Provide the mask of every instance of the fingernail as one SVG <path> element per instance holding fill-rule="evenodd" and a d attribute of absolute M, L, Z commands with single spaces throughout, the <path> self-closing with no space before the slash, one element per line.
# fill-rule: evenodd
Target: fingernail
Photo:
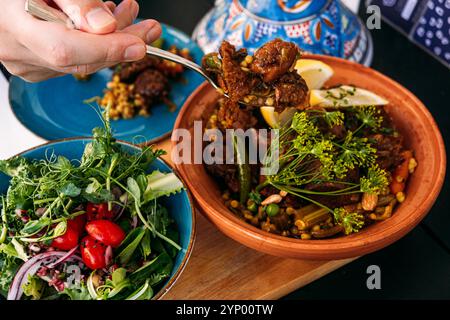
<path fill-rule="evenodd" d="M 148 32 L 146 36 L 147 42 L 149 44 L 153 42 L 159 38 L 161 34 L 161 29 L 159 25 L 157 25 L 148 31 Z"/>
<path fill-rule="evenodd" d="M 106 27 L 116 22 L 112 15 L 108 13 L 105 9 L 99 7 L 94 9 L 93 9 L 86 14 L 86 19 L 88 23 L 93 29 L 98 30 Z"/>
<path fill-rule="evenodd" d="M 133 15 L 134 19 L 132 20 L 136 20 L 138 16 L 139 12 L 139 4 L 136 2 L 134 2 L 133 5 Z"/>
<path fill-rule="evenodd" d="M 145 56 L 145 46 L 138 44 L 134 45 L 133 45 L 127 48 L 124 55 L 124 59 L 127 61 L 135 61 L 140 59 L 144 57 L 142 56 Z"/>

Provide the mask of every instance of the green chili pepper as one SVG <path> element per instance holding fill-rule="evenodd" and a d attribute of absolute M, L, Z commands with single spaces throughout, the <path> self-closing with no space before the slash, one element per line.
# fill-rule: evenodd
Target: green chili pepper
<path fill-rule="evenodd" d="M 238 170 L 240 190 L 240 203 L 245 204 L 248 198 L 249 194 L 251 190 L 251 171 L 246 150 L 245 149 L 242 153 L 239 149 L 236 136 L 234 136 L 234 148 L 236 155 Z"/>

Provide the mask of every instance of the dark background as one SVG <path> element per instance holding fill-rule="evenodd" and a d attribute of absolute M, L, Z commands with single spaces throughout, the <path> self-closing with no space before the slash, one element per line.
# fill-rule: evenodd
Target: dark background
<path fill-rule="evenodd" d="M 285 299 L 450 299 L 450 199 L 449 180 L 447 176 L 441 195 L 425 220 L 409 234 L 394 244 L 378 252 L 365 256 L 309 285 L 298 290 L 285 297 Z M 401 83 L 421 99 L 434 116 L 440 128 L 447 147 L 450 142 L 450 74 L 449 70 L 422 50 L 411 43 L 402 35 L 383 22 L 381 30 L 371 31 L 374 41 L 375 51 L 372 67 Z M 196 24 L 213 5 L 214 0 L 167 0 L 163 1 L 147 0 L 140 0 L 141 8 L 140 18 L 154 18 L 178 28 L 190 35 Z M 366 270 L 369 265 L 378 265 L 381 269 L 381 290 L 368 290 L 366 286 L 367 275 Z M 365 6 L 360 9 L 360 16 L 365 21 Z"/>

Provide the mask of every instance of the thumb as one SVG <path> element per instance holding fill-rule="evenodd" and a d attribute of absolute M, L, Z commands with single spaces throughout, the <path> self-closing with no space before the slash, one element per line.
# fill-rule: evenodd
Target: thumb
<path fill-rule="evenodd" d="M 117 27 L 117 22 L 107 5 L 104 4 L 102 0 L 53 0 L 54 3 L 63 11 L 68 15 L 75 24 L 78 29 L 91 33 L 98 34 L 105 34 L 115 32 Z"/>

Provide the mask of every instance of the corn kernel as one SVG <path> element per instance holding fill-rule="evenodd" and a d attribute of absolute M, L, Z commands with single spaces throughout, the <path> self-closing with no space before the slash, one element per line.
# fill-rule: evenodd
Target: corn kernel
<path fill-rule="evenodd" d="M 234 208 L 238 208 L 239 206 L 239 202 L 236 200 L 232 200 L 230 203 L 231 207 Z"/>
<path fill-rule="evenodd" d="M 403 192 L 399 192 L 396 194 L 396 198 L 399 203 L 405 202 L 404 201 L 406 197 L 404 193 Z"/>
<path fill-rule="evenodd" d="M 304 222 L 301 220 L 299 219 L 295 221 L 295 226 L 300 230 L 304 230 L 306 226 Z"/>
<path fill-rule="evenodd" d="M 409 173 L 413 173 L 418 164 L 415 158 L 411 158 L 409 162 L 408 167 Z"/>
<path fill-rule="evenodd" d="M 244 217 L 248 220 L 252 220 L 253 219 L 253 215 L 250 214 L 246 212 L 245 214 L 244 212 Z"/>
<path fill-rule="evenodd" d="M 301 239 L 303 240 L 307 240 L 311 239 L 311 235 L 308 233 L 302 233 L 301 235 Z"/>
<path fill-rule="evenodd" d="M 268 106 L 273 106 L 274 104 L 274 99 L 271 97 L 270 97 L 266 99 L 265 104 Z"/>

